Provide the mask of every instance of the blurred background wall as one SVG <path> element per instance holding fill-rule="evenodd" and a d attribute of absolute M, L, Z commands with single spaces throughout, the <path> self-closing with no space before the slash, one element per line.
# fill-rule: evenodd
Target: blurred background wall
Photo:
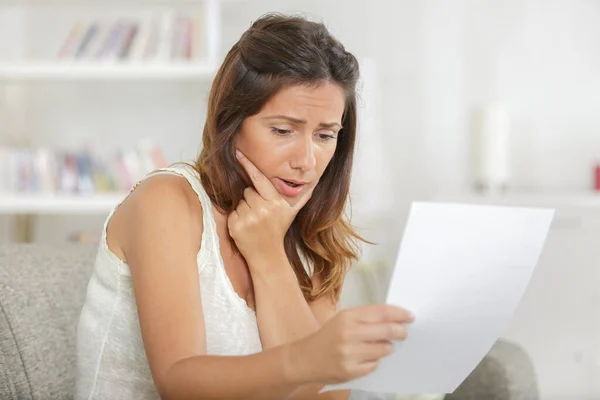
<path fill-rule="evenodd" d="M 211 71 L 206 65 L 216 65 L 252 21 L 267 11 L 298 12 L 324 22 L 361 62 L 361 128 L 353 188 L 353 219 L 362 232 L 379 245 L 365 250 L 364 263 L 384 265 L 383 269 L 372 268 L 379 282 L 377 299 L 382 299 L 412 200 L 447 200 L 558 207 L 559 213 L 531 285 L 506 335 L 524 345 L 534 358 L 544 398 L 600 399 L 600 192 L 594 191 L 594 167 L 600 163 L 600 0 L 415 1 L 209 0 L 209 12 L 202 1 L 173 1 L 137 0 L 100 2 L 65 0 L 1 0 L 0 17 L 0 145 L 7 149 L 19 147 L 75 149 L 92 143 L 109 148 L 134 149 L 145 138 L 161 149 L 167 161 L 191 160 L 199 151 Z M 169 59 L 160 59 L 156 68 L 136 59 L 139 69 L 111 69 L 111 60 L 75 60 L 74 51 L 57 62 L 58 55 L 75 24 L 112 21 L 125 17 L 151 24 L 154 17 L 176 9 L 200 19 L 198 59 L 177 60 L 171 68 Z M 107 202 L 73 214 L 78 202 L 67 203 L 65 212 L 23 212 L 31 217 L 17 217 L 15 210 L 33 196 L 4 192 L 0 199 L 8 211 L 0 214 L 0 243 L 14 240 L 15 231 L 26 229 L 30 240 L 47 244 L 75 240 L 95 240 L 106 215 Z M 510 122 L 507 193 L 485 197 L 475 192 L 470 158 L 473 116 L 479 110 L 502 109 Z M 360 291 L 363 283 L 353 280 L 347 290 L 346 304 L 368 301 Z M 91 67 L 89 71 L 70 67 L 75 61 Z M 33 208 L 52 209 L 52 200 Z"/>

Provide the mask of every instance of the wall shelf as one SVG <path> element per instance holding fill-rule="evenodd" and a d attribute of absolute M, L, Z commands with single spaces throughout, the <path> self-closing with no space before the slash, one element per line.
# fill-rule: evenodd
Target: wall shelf
<path fill-rule="evenodd" d="M 510 192 L 503 194 L 486 194 L 469 192 L 461 193 L 439 193 L 432 198 L 436 201 L 445 201 L 503 205 L 514 206 L 537 206 L 541 207 L 545 206 L 554 207 L 581 208 L 580 207 L 600 210 L 600 192 L 585 191 L 570 193 L 546 192 L 541 191 L 539 192 Z"/>
<path fill-rule="evenodd" d="M 0 80 L 9 81 L 24 81 L 41 80 L 45 81 L 102 80 L 161 80 L 172 81 L 183 80 L 188 81 L 192 80 L 205 81 L 212 79 L 216 71 L 216 65 L 204 62 L 166 62 L 162 63 L 154 62 L 149 63 L 139 62 L 109 63 L 81 62 L 17 62 L 15 63 L 0 63 Z"/>
<path fill-rule="evenodd" d="M 109 129 L 124 129 L 126 142 L 140 141 L 147 137 L 153 139 L 163 134 L 161 127 L 154 128 L 153 120 L 177 118 L 185 111 L 180 129 L 197 129 L 198 116 L 194 107 L 185 110 L 168 106 L 173 96 L 188 96 L 187 84 L 198 94 L 207 93 L 221 62 L 222 3 L 244 3 L 248 0 L 133 0 L 124 2 L 115 0 L 0 0 L 0 31 L 2 35 L 0 61 L 0 129 L 11 134 L 8 141 L 0 137 L 2 145 L 13 145 L 13 136 L 32 149 L 50 144 L 60 149 L 102 138 L 103 131 L 107 126 L 97 122 L 111 118 Z M 20 193 L 7 192 L 8 187 L 0 189 L 0 216 L 15 217 L 14 232 L 17 241 L 35 241 L 35 225 L 39 215 L 107 215 L 113 207 L 126 197 L 125 187 L 118 192 L 89 195 Z M 128 102 L 114 112 L 112 97 L 119 100 L 130 91 L 129 82 L 145 85 L 164 85 L 161 95 L 151 99 L 152 105 L 163 103 L 160 108 L 164 115 L 157 115 L 155 119 L 129 118 L 129 110 L 137 116 L 141 113 L 135 101 Z M 81 107 L 70 107 L 79 100 L 77 96 L 62 96 L 62 92 L 84 93 L 90 90 L 101 90 L 92 110 L 86 103 Z M 48 132 L 68 132 L 54 139 L 42 138 Z M 79 113 L 77 127 L 71 125 L 70 112 Z M 179 143 L 177 138 L 171 145 L 174 153 L 188 142 Z M 194 100 L 204 107 L 204 96 L 194 96 Z M 41 116 L 50 126 L 36 121 L 38 112 Z M 57 224 L 71 224 L 70 219 L 59 219 Z M 100 30 L 89 31 L 95 23 Z M 46 111 L 44 102 L 53 102 Z M 110 90 L 102 90 L 105 82 Z M 51 90 L 46 94 L 46 82 Z"/>
<path fill-rule="evenodd" d="M 204 4 L 212 0 L 129 0 L 125 2 L 121 0 L 4 0 L 0 3 L 0 7 L 9 7 L 37 7 L 68 6 L 86 7 L 87 6 L 116 6 L 125 7 L 133 5 L 138 6 L 181 6 L 192 5 L 192 6 Z M 248 0 L 218 0 L 222 3 L 230 3 L 234 4 L 248 2 Z"/>
<path fill-rule="evenodd" d="M 0 194 L 0 215 L 13 215 L 17 214 L 46 215 L 53 214 L 57 215 L 98 214 L 108 214 L 110 210 L 127 196 L 127 193 L 107 193 L 85 196 L 87 195 L 51 194 L 44 195 L 28 194 Z"/>

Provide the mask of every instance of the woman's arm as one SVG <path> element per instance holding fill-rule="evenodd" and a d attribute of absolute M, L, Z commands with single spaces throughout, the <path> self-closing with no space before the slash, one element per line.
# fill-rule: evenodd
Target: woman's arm
<path fill-rule="evenodd" d="M 164 175 L 150 178 L 140 185 L 118 209 L 110 223 L 108 236 L 110 248 L 118 253 L 130 267 L 143 343 L 154 382 L 163 399 L 287 399 L 299 387 L 316 383 L 339 383 L 363 376 L 373 371 L 381 358 L 390 354 L 392 347 L 387 341 L 402 339 L 405 334 L 401 325 L 406 319 L 406 311 L 398 307 L 380 306 L 357 308 L 342 311 L 315 333 L 295 342 L 275 347 L 258 354 L 243 356 L 210 356 L 206 354 L 205 327 L 196 258 L 202 234 L 202 209 L 195 194 L 183 178 Z"/>
<path fill-rule="evenodd" d="M 292 268 L 283 250 L 279 254 L 274 251 L 272 260 L 267 260 L 258 268 L 251 268 L 254 272 L 252 276 L 254 287 L 258 322 L 263 348 L 271 348 L 300 339 L 315 332 L 336 313 L 336 305 L 330 298 L 322 297 L 309 305 L 304 297 Z M 317 399 L 348 400 L 351 391 L 342 391 L 328 392 L 318 395 L 324 385 L 307 385 L 301 387 L 293 394 L 292 399 Z M 312 280 L 317 291 L 321 283 L 320 277 L 316 276 Z"/>
<path fill-rule="evenodd" d="M 263 348 L 270 348 L 302 338 L 318 330 L 324 321 L 320 321 L 316 318 L 304 297 L 292 268 L 282 247 L 279 251 L 275 250 L 271 255 L 272 259 L 264 259 L 259 266 L 248 265 L 252 273 L 255 296 L 258 322 Z M 331 302 L 331 316 L 335 311 L 335 305 Z"/>
<path fill-rule="evenodd" d="M 301 292 L 283 249 L 284 236 L 298 212 L 308 201 L 314 188 L 307 188 L 291 205 L 283 199 L 269 180 L 239 151 L 237 156 L 254 183 L 254 188 L 247 187 L 244 191 L 244 198 L 228 217 L 228 230 L 246 261 L 253 279 L 261 339 L 268 349 L 291 341 L 296 348 L 305 347 L 299 354 L 312 354 L 310 369 L 320 369 L 324 365 L 331 365 L 325 370 L 340 369 L 347 372 L 359 367 L 361 376 L 373 370 L 381 358 L 394 349 L 389 340 L 405 338 L 406 332 L 402 324 L 412 320 L 407 310 L 385 306 L 342 311 L 320 328 L 319 322 L 312 313 Z M 318 393 L 324 383 L 331 383 L 328 379 L 318 378 L 293 393 L 294 399 L 325 399 L 348 400 L 348 391 L 329 392 L 321 396 Z M 321 345 L 311 347 L 304 344 L 313 342 Z M 330 313 L 321 313 L 325 320 Z M 335 311 L 333 305 L 330 309 L 332 315 Z M 333 376 L 334 381 L 341 378 Z"/>
<path fill-rule="evenodd" d="M 290 350 L 289 346 L 281 346 L 263 352 L 248 356 L 193 356 L 177 361 L 165 372 L 163 389 L 161 395 L 163 399 L 232 399 L 280 400 L 290 398 L 290 394 L 301 384 L 302 380 L 296 373 L 287 373 L 291 371 Z"/>
<path fill-rule="evenodd" d="M 254 188 L 249 187 L 244 190 L 244 197 L 227 219 L 229 232 L 246 261 L 252 277 L 255 295 L 258 321 L 263 348 L 269 348 L 300 339 L 318 330 L 323 321 L 318 321 L 305 300 L 294 272 L 290 264 L 284 249 L 284 237 L 297 214 L 310 198 L 315 186 L 305 188 L 303 193 L 297 197 L 295 204 L 291 205 L 284 200 L 270 181 L 244 154 L 237 150 L 237 158 L 252 181 Z M 328 319 L 335 313 L 336 305 L 323 299 L 319 301 L 320 317 L 324 320 Z M 318 277 L 312 283 L 320 284 Z"/>
<path fill-rule="evenodd" d="M 286 397 L 305 380 L 288 367 L 287 353 L 289 346 L 281 346 L 256 355 L 232 357 L 206 356 L 205 333 L 196 258 L 202 233 L 202 209 L 195 194 L 184 179 L 173 176 L 162 175 L 149 178 L 137 188 L 118 210 L 118 230 L 109 230 L 117 236 L 123 254 L 131 270 L 142 336 L 150 368 L 159 393 L 166 399 L 281 399 Z"/>
<path fill-rule="evenodd" d="M 238 160 L 245 169 L 255 186 L 244 190 L 244 198 L 229 217 L 228 222 L 229 231 L 248 264 L 252 278 L 256 303 L 258 324 L 263 348 L 267 349 L 299 340 L 317 331 L 323 322 L 335 314 L 335 303 L 328 303 L 323 299 L 313 306 L 319 309 L 320 322 L 315 316 L 307 303 L 299 286 L 297 279 L 285 253 L 283 242 L 284 235 L 297 214 L 310 198 L 313 188 L 307 189 L 299 197 L 294 205 L 289 205 L 278 193 L 272 184 L 248 158 L 238 151 Z M 320 396 L 321 385 L 310 385 L 302 388 L 294 394 L 293 399 L 323 399 L 348 400 L 349 391 L 329 392 Z"/>

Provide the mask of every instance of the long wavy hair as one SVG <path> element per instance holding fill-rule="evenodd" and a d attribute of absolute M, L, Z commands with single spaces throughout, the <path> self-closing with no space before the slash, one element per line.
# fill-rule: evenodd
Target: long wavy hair
<path fill-rule="evenodd" d="M 252 182 L 235 157 L 235 138 L 245 118 L 257 114 L 266 102 L 282 88 L 297 85 L 316 86 L 325 82 L 332 82 L 343 88 L 346 97 L 345 108 L 335 153 L 308 202 L 297 215 L 285 236 L 284 245 L 286 253 L 306 300 L 311 301 L 322 296 L 331 296 L 337 302 L 347 270 L 358 257 L 358 241 L 363 240 L 351 226 L 345 212 L 349 194 L 357 125 L 356 96 L 356 85 L 359 75 L 358 61 L 328 31 L 322 23 L 313 22 L 299 16 L 287 16 L 279 14 L 267 14 L 254 22 L 229 51 L 215 77 L 209 94 L 207 116 L 203 133 L 203 146 L 194 166 L 199 173 L 201 182 L 216 208 L 229 215 L 243 198 L 243 191 Z M 312 264 L 314 274 L 319 274 L 324 282 L 320 290 L 315 291 L 302 261 Z"/>

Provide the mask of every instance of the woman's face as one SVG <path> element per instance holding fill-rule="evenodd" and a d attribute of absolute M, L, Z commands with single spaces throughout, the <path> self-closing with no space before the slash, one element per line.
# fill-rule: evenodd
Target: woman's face
<path fill-rule="evenodd" d="M 245 119 L 236 140 L 236 146 L 273 184 L 280 194 L 290 205 L 294 205 L 305 191 L 316 185 L 334 154 L 336 148 L 338 133 L 342 127 L 342 118 L 345 106 L 345 96 L 341 87 L 332 83 L 324 83 L 316 87 L 300 86 L 292 86 L 282 89 L 265 104 L 259 113 Z"/>

